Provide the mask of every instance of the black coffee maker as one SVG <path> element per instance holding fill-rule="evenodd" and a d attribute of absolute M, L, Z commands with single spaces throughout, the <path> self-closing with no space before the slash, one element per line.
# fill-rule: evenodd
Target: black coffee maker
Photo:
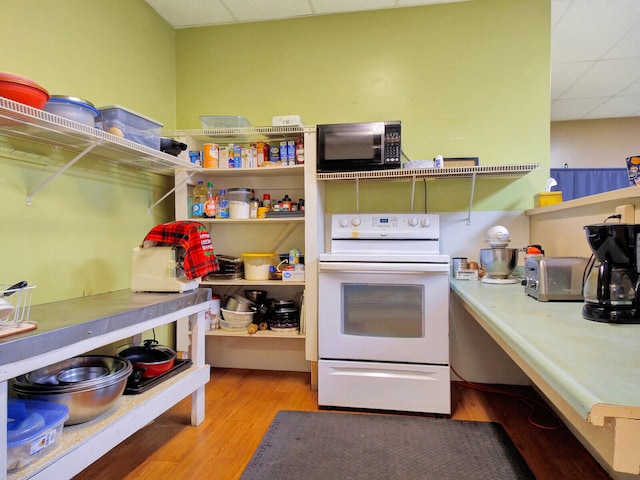
<path fill-rule="evenodd" d="M 589 320 L 612 323 L 640 323 L 640 279 L 639 270 L 640 262 L 638 257 L 640 253 L 640 224 L 599 224 L 584 227 L 589 245 L 598 263 L 589 263 L 592 267 L 585 282 L 583 291 L 585 302 L 582 312 L 583 317 Z"/>

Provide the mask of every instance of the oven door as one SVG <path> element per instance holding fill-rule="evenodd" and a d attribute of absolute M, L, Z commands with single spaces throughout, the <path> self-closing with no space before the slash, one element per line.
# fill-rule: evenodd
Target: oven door
<path fill-rule="evenodd" d="M 319 353 L 321 359 L 373 361 L 449 365 L 448 315 L 449 281 L 449 264 L 424 263 L 319 262 Z"/>

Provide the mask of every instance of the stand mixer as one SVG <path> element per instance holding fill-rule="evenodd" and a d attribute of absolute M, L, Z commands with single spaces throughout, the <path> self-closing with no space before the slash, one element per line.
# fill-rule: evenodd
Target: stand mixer
<path fill-rule="evenodd" d="M 481 282 L 493 284 L 510 284 L 519 283 L 519 280 L 510 276 L 516 266 L 518 258 L 518 249 L 514 248 L 507 248 L 510 241 L 509 236 L 509 231 L 503 226 L 498 225 L 490 228 L 487 232 L 487 241 L 491 248 L 485 249 L 481 249 L 479 259 L 480 267 L 484 269 L 486 273 L 482 278 Z"/>
<path fill-rule="evenodd" d="M 585 283 L 583 291 L 585 302 L 582 312 L 583 318 L 599 322 L 640 324 L 640 276 L 638 271 L 640 266 L 640 224 L 601 224 L 584 226 L 589 245 L 598 264 L 593 265 Z"/>

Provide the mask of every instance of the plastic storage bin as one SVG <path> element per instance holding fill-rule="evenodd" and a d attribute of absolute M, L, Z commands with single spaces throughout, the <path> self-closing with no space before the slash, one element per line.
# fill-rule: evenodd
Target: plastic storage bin
<path fill-rule="evenodd" d="M 250 127 L 251 125 L 248 119 L 242 116 L 200 116 L 201 124 L 203 129 L 220 128 L 235 128 Z"/>
<path fill-rule="evenodd" d="M 255 281 L 263 281 L 269 279 L 269 267 L 272 266 L 275 254 L 271 253 L 243 253 L 242 256 L 244 263 L 244 273 L 245 279 Z"/>
<path fill-rule="evenodd" d="M 44 110 L 64 118 L 84 124 L 94 128 L 96 118 L 99 112 L 92 103 L 78 97 L 54 95 L 46 102 Z"/>
<path fill-rule="evenodd" d="M 18 470 L 27 466 L 43 455 L 55 449 L 59 444 L 64 424 L 69 416 L 67 406 L 55 403 L 23 399 L 8 399 L 7 448 L 7 471 Z"/>
<path fill-rule="evenodd" d="M 107 132 L 154 149 L 160 150 L 161 132 L 163 124 L 137 113 L 120 106 L 114 105 L 115 106 L 100 107 L 97 121 L 103 130 Z"/>

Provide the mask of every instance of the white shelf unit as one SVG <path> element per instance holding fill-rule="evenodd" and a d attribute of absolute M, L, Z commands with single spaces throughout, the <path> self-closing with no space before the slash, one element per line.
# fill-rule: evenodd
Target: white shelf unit
<path fill-rule="evenodd" d="M 274 350 L 266 356 L 277 356 L 282 339 L 305 340 L 301 347 L 305 362 L 317 362 L 317 275 L 317 246 L 315 241 L 315 226 L 317 219 L 313 200 L 316 196 L 315 166 L 316 132 L 315 126 L 289 126 L 285 127 L 255 127 L 164 131 L 163 136 L 173 138 L 188 145 L 188 150 L 182 154 L 185 158 L 190 150 L 202 151 L 203 143 L 248 145 L 255 142 L 262 141 L 272 144 L 287 140 L 294 140 L 299 136 L 304 136 L 305 156 L 305 165 L 281 166 L 266 166 L 255 168 L 227 168 L 201 169 L 196 172 L 176 171 L 175 206 L 175 216 L 177 220 L 190 218 L 188 198 L 198 180 L 203 180 L 204 184 L 212 181 L 215 191 L 224 188 L 252 188 L 261 201 L 263 193 L 270 193 L 273 201 L 287 194 L 295 203 L 300 197 L 305 199 L 304 215 L 280 218 L 248 219 L 195 219 L 208 227 L 217 254 L 240 256 L 245 252 L 263 252 L 284 253 L 293 247 L 299 248 L 305 257 L 305 282 L 284 282 L 276 280 L 250 281 L 245 279 L 231 280 L 203 280 L 201 285 L 211 287 L 216 294 L 243 293 L 243 289 L 252 288 L 267 290 L 270 298 L 284 298 L 291 294 L 304 292 L 304 310 L 305 334 L 261 331 L 251 335 L 217 330 L 206 332 L 207 338 L 254 341 L 265 341 L 274 343 Z M 233 355 L 232 349 L 226 349 L 226 355 Z M 178 338 L 186 338 L 183 332 L 178 334 Z M 215 367 L 216 361 L 207 360 Z M 261 367 L 269 369 L 268 362 Z M 250 368 L 257 365 L 246 364 Z"/>
<path fill-rule="evenodd" d="M 82 158 L 89 155 L 93 158 L 121 165 L 130 168 L 168 176 L 173 176 L 176 169 L 198 170 L 198 167 L 182 159 L 88 126 L 5 98 L 0 96 L 0 136 L 20 141 L 19 147 L 11 147 L 24 153 L 38 152 L 34 145 L 42 145 L 71 152 L 76 155 L 57 171 L 27 194 L 27 204 L 31 204 L 32 197 L 43 188 Z M 38 155 L 39 160 L 47 161 L 47 156 Z"/>

